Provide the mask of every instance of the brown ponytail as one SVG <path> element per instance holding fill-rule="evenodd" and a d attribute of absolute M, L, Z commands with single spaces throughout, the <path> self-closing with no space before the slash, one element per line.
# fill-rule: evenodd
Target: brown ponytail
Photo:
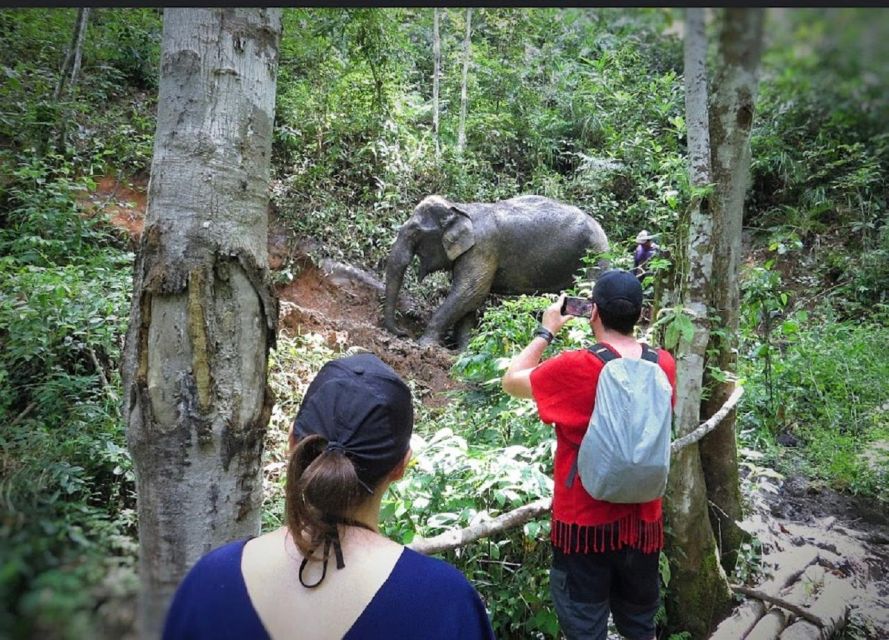
<path fill-rule="evenodd" d="M 317 559 L 314 554 L 322 547 L 325 540 L 337 534 L 337 523 L 342 522 L 351 511 L 369 497 L 357 474 L 354 464 L 342 450 L 327 450 L 328 441 L 320 435 L 310 435 L 300 439 L 289 460 L 285 490 L 285 509 L 287 525 L 295 543 L 304 557 Z"/>

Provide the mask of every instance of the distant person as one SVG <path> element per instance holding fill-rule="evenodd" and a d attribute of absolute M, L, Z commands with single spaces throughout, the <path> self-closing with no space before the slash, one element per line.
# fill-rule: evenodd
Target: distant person
<path fill-rule="evenodd" d="M 594 285 L 592 310 L 589 319 L 598 344 L 586 349 L 566 351 L 540 363 L 543 352 L 570 317 L 561 315 L 562 297 L 546 309 L 530 343 L 514 358 L 502 380 L 503 390 L 511 396 L 534 399 L 541 422 L 554 425 L 556 442 L 551 531 L 553 557 L 549 584 L 562 633 L 570 640 L 605 640 L 610 610 L 619 633 L 628 639 L 647 640 L 655 638 L 654 618 L 659 606 L 659 553 L 663 546 L 663 519 L 661 498 L 641 503 L 620 503 L 594 499 L 577 479 L 579 450 L 596 405 L 598 388 L 606 362 L 622 359 L 646 359 L 664 371 L 668 405 L 675 401 L 675 361 L 664 349 L 652 349 L 634 339 L 634 328 L 641 314 L 643 296 L 640 282 L 628 271 L 614 270 L 604 273 Z M 666 424 L 669 439 L 669 418 Z"/>
<path fill-rule="evenodd" d="M 641 284 L 647 272 L 647 265 L 650 261 L 659 251 L 659 246 L 653 241 L 659 234 L 651 234 L 646 230 L 641 230 L 636 238 L 636 242 L 637 246 L 634 252 L 634 268 L 633 272 Z"/>
<path fill-rule="evenodd" d="M 413 427 L 411 392 L 395 372 L 374 355 L 365 353 L 327 362 L 310 384 L 293 426 L 285 492 L 287 525 L 257 538 L 230 543 L 207 554 L 191 570 L 178 588 L 169 611 L 164 632 L 164 639 L 391 639 L 488 639 L 494 637 L 485 608 L 477 592 L 457 569 L 441 560 L 426 557 L 382 536 L 378 531 L 381 501 L 390 483 L 401 478 L 411 457 L 410 440 Z"/>

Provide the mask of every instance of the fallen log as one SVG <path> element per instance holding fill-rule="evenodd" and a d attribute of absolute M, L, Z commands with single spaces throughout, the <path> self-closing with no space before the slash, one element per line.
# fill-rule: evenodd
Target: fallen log
<path fill-rule="evenodd" d="M 710 640 L 737 640 L 746 636 L 766 613 L 768 609 L 762 600 L 751 599 L 736 608 L 731 615 L 720 623 L 714 633 L 710 636 Z"/>
<path fill-rule="evenodd" d="M 780 636 L 778 640 L 826 640 L 839 634 L 845 625 L 848 618 L 849 606 L 848 602 L 852 595 L 849 585 L 831 574 L 824 574 L 824 586 L 812 605 L 809 607 L 809 611 L 823 621 L 823 626 L 817 626 L 807 620 L 799 620 L 788 626 Z"/>
<path fill-rule="evenodd" d="M 821 628 L 818 627 L 810 622 L 803 620 L 798 620 L 786 627 L 778 638 L 778 640 L 816 640 L 823 637 Z"/>
<path fill-rule="evenodd" d="M 775 640 L 785 627 L 787 623 L 787 615 L 781 608 L 773 608 L 762 618 L 757 623 L 751 631 L 745 636 L 745 640 Z"/>
<path fill-rule="evenodd" d="M 854 596 L 854 590 L 848 582 L 829 573 L 825 573 L 824 588 L 809 609 L 826 623 L 822 630 L 822 638 L 829 638 L 842 631 L 848 619 L 850 602 Z"/>
<path fill-rule="evenodd" d="M 550 511 L 551 498 L 543 498 L 488 520 L 480 522 L 465 528 L 448 531 L 431 538 L 416 538 L 407 546 L 413 550 L 428 555 L 456 548 L 485 537 L 519 526 Z"/>
<path fill-rule="evenodd" d="M 776 573 L 757 588 L 761 591 L 770 594 L 777 594 L 798 580 L 808 567 L 816 563 L 819 558 L 819 551 L 812 547 L 793 547 L 768 557 L 769 562 L 777 567 Z M 762 600 L 752 599 L 738 606 L 733 613 L 719 624 L 709 640 L 737 640 L 745 637 L 765 614 L 767 610 Z"/>

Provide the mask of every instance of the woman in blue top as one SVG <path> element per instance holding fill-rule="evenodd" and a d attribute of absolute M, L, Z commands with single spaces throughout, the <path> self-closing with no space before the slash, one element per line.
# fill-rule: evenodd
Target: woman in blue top
<path fill-rule="evenodd" d="M 443 561 L 420 555 L 380 535 L 377 528 L 382 497 L 391 483 L 401 478 L 411 455 L 409 443 L 414 422 L 410 391 L 397 374 L 374 355 L 365 353 L 327 362 L 310 385 L 293 426 L 286 490 L 287 526 L 256 538 L 232 543 L 210 552 L 193 567 L 176 591 L 164 628 L 165 640 L 214 638 L 337 639 L 493 639 L 490 623 L 479 595 L 460 572 Z"/>

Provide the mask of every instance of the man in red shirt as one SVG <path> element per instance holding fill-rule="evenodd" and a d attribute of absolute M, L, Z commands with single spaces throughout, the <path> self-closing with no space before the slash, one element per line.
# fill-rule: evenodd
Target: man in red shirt
<path fill-rule="evenodd" d="M 554 489 L 551 534 L 553 561 L 550 574 L 552 595 L 563 634 L 570 639 L 606 639 L 609 608 L 617 628 L 624 637 L 641 640 L 655 638 L 654 617 L 659 607 L 659 553 L 663 546 L 663 522 L 661 498 L 640 504 L 618 504 L 593 499 L 579 481 L 568 482 L 593 410 L 599 374 L 605 364 L 588 349 L 566 351 L 540 364 L 542 353 L 571 316 L 561 315 L 563 297 L 547 308 L 530 344 L 513 360 L 502 381 L 503 390 L 515 397 L 534 398 L 541 421 L 554 424 L 557 444 L 554 466 Z M 622 357 L 640 358 L 643 345 L 634 338 L 633 329 L 641 314 L 643 295 L 640 283 L 632 273 L 614 269 L 601 275 L 594 288 L 590 322 L 597 340 Z M 658 349 L 658 364 L 667 376 L 675 394 L 675 361 L 667 351 Z"/>

